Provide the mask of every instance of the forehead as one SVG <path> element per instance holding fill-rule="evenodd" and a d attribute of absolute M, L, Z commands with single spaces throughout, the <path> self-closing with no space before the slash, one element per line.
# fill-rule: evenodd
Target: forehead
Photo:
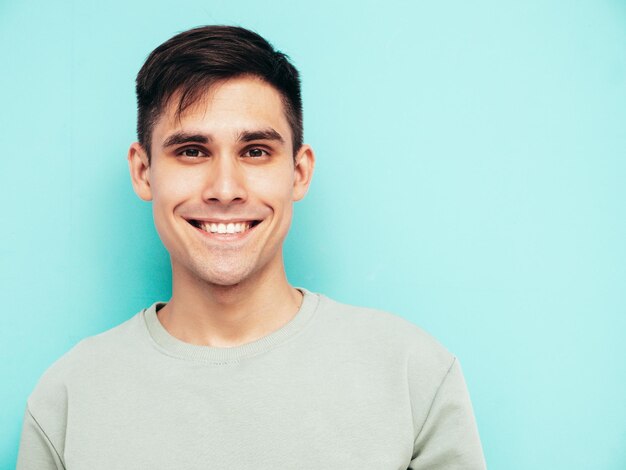
<path fill-rule="evenodd" d="M 168 134 L 184 130 L 193 130 L 226 136 L 230 134 L 235 135 L 242 130 L 251 130 L 263 128 L 272 128 L 281 134 L 289 145 L 291 144 L 291 132 L 286 115 L 282 95 L 271 85 L 259 78 L 244 76 L 217 82 L 213 84 L 192 103 L 181 111 L 179 107 L 181 93 L 176 91 L 167 102 L 154 127 L 153 144 L 161 144 Z"/>

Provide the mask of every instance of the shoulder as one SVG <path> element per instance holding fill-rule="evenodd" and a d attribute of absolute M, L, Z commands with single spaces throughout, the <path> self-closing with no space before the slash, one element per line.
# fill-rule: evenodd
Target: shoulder
<path fill-rule="evenodd" d="M 50 366 L 42 376 L 27 401 L 27 415 L 44 434 L 58 455 L 63 455 L 66 435 L 66 427 L 72 416 L 73 407 L 69 404 L 86 389 L 98 389 L 99 385 L 110 376 L 110 371 L 124 361 L 123 357 L 128 357 L 133 347 L 142 342 L 138 338 L 141 334 L 142 311 L 125 322 L 103 333 L 84 339 Z"/>
<path fill-rule="evenodd" d="M 123 323 L 111 329 L 97 335 L 83 339 L 51 365 L 45 372 L 40 379 L 28 400 L 28 408 L 35 416 L 42 410 L 55 410 L 62 406 L 67 400 L 68 390 L 82 382 L 88 382 L 91 377 L 102 374 L 102 370 L 109 364 L 122 361 L 124 357 L 128 357 L 130 350 L 137 347 L 137 338 L 141 333 L 141 323 L 143 319 L 143 311 Z"/>
<path fill-rule="evenodd" d="M 386 387 L 405 391 L 397 397 L 405 397 L 404 405 L 413 419 L 414 430 L 420 429 L 439 390 L 456 363 L 456 357 L 436 339 L 420 327 L 397 314 L 375 309 L 339 303 L 320 294 L 315 336 L 324 339 L 321 347 L 322 351 L 331 351 L 335 360 L 353 364 L 357 362 L 362 363 L 368 374 Z M 403 399 L 397 398 L 400 407 Z"/>
<path fill-rule="evenodd" d="M 370 352 L 387 356 L 391 356 L 406 363 L 410 368 L 427 369 L 432 372 L 438 371 L 436 375 L 445 375 L 455 358 L 438 340 L 418 326 L 398 314 L 376 309 L 351 305 L 338 302 L 320 294 L 319 313 L 326 334 L 340 335 L 344 341 L 355 343 Z"/>

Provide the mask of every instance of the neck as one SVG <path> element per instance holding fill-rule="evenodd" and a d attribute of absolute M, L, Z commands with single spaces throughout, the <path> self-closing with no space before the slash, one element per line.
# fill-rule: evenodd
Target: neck
<path fill-rule="evenodd" d="M 168 304 L 159 311 L 158 318 L 166 330 L 175 337 L 187 343 L 217 347 L 234 347 L 257 340 L 275 331 L 292 319 L 299 309 L 302 299 L 302 294 L 289 285 L 281 262 L 280 269 L 275 269 L 234 285 L 225 286 L 212 284 L 191 277 L 173 266 L 173 288 L 172 297 Z"/>

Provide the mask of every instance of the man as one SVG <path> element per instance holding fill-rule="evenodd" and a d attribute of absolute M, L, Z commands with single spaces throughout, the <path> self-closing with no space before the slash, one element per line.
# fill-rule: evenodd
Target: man
<path fill-rule="evenodd" d="M 471 406 L 458 361 L 432 338 L 401 318 L 381 312 L 339 304 L 323 296 L 288 285 L 281 251 L 291 220 L 293 202 L 304 197 L 311 181 L 315 159 L 311 147 L 302 143 L 302 113 L 298 72 L 286 58 L 258 35 L 241 28 L 211 26 L 180 33 L 153 51 L 137 76 L 138 142 L 131 145 L 128 158 L 133 187 L 140 198 L 152 202 L 155 226 L 171 258 L 173 286 L 170 302 L 155 304 L 110 331 L 81 342 L 47 371 L 28 401 L 17 469 L 422 469 L 482 469 L 484 462 Z"/>

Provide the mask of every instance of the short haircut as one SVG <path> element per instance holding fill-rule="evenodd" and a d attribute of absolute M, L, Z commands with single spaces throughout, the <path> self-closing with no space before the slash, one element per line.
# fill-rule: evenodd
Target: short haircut
<path fill-rule="evenodd" d="M 138 114 L 137 133 L 139 142 L 147 152 L 150 160 L 150 145 L 154 126 L 172 96 L 177 92 L 179 99 L 177 113 L 178 117 L 190 106 L 202 98 L 208 89 L 217 82 L 243 76 L 255 76 L 270 84 L 280 93 L 286 117 L 292 132 L 294 158 L 303 141 L 302 104 L 299 74 L 286 55 L 274 49 L 270 43 L 256 33 L 241 27 L 212 25 L 195 28 L 178 34 L 156 48 L 148 57 L 137 76 L 136 87 Z"/>

